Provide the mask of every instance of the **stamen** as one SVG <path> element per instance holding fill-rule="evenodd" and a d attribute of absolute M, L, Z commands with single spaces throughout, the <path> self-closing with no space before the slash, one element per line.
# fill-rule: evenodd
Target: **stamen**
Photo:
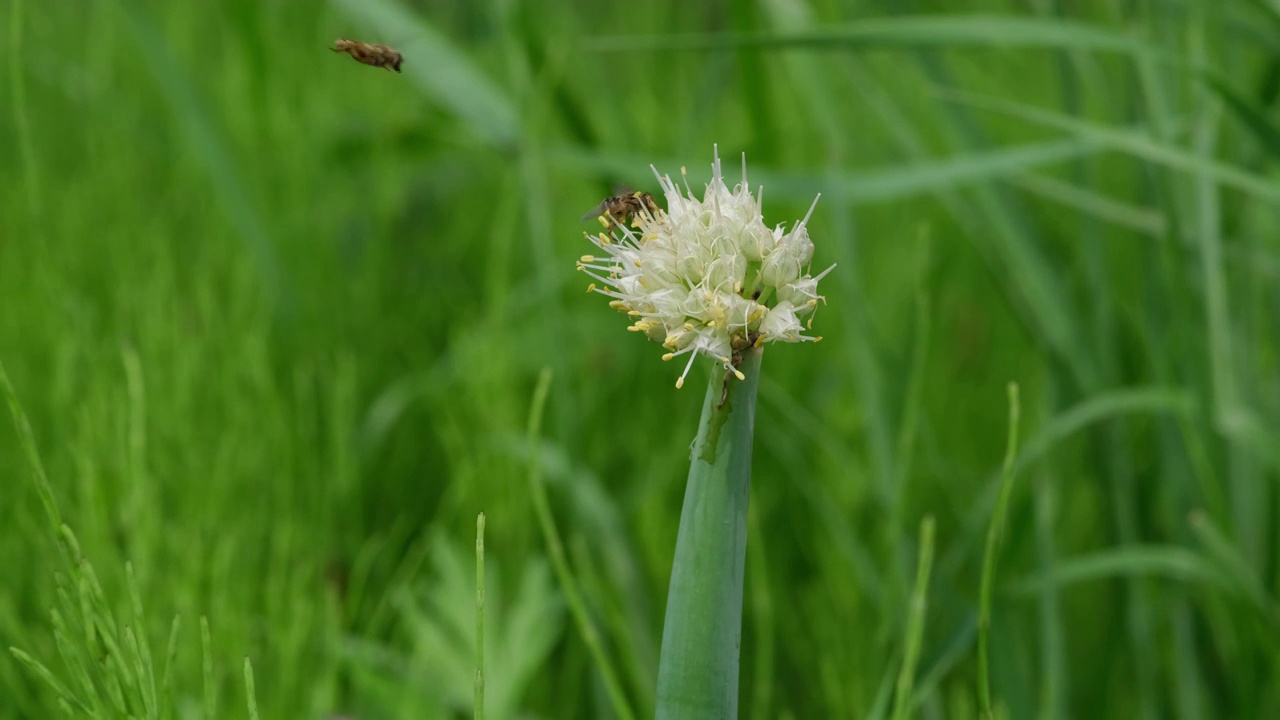
<path fill-rule="evenodd" d="M 683 386 L 685 378 L 689 372 L 695 358 L 697 357 L 697 353 L 690 353 L 690 357 L 683 372 L 679 377 L 676 383 L 676 388 L 679 389 Z"/>
<path fill-rule="evenodd" d="M 612 286 L 612 285 L 616 284 L 607 278 L 600 275 L 585 266 L 579 264 L 577 269 L 603 284 Z"/>

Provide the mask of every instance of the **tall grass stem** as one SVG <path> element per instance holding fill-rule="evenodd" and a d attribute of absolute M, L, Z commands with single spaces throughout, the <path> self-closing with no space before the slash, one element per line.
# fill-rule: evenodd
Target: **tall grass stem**
<path fill-rule="evenodd" d="M 998 498 L 987 536 L 983 562 L 981 585 L 978 633 L 980 710 L 982 719 L 987 720 L 993 717 L 990 683 L 989 640 L 992 594 L 1000 536 L 1002 532 L 1014 478 L 1014 465 L 1017 455 L 1020 408 L 1018 385 L 1012 382 L 1008 386 L 1008 413 L 1009 423 L 1006 452 L 1004 461 Z"/>
<path fill-rule="evenodd" d="M 485 549 L 484 545 L 485 517 L 483 512 L 477 516 L 476 560 L 476 666 L 474 684 L 474 720 L 483 720 L 485 692 L 484 683 L 484 624 L 485 602 Z"/>
<path fill-rule="evenodd" d="M 925 628 L 928 588 L 934 553 L 935 519 L 928 515 L 921 523 L 920 529 L 917 573 L 908 613 L 904 657 L 896 688 L 893 720 L 905 720 L 910 716 L 911 696 Z"/>
<path fill-rule="evenodd" d="M 542 467 L 539 457 L 539 447 L 543 414 L 552 379 L 551 368 L 543 368 L 536 385 L 528 421 L 529 463 L 529 480 L 534 509 L 551 558 L 552 565 L 574 620 L 605 684 L 607 695 L 614 711 L 618 717 L 626 720 L 635 717 L 624 694 L 616 672 L 605 651 L 598 632 L 587 609 L 577 582 L 572 573 L 548 501 L 542 475 Z"/>

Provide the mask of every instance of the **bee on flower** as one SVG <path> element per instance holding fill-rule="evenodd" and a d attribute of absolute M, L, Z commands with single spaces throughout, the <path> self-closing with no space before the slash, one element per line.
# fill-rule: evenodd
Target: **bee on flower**
<path fill-rule="evenodd" d="M 628 190 L 605 199 L 591 211 L 583 216 L 582 220 L 599 219 L 604 226 L 608 227 L 613 224 L 628 224 L 636 215 L 646 212 L 653 214 L 659 211 L 652 195 L 646 192 L 634 192 Z"/>
<path fill-rule="evenodd" d="M 713 177 L 699 201 L 685 179 L 683 191 L 653 168 L 666 200 L 666 210 L 651 205 L 635 215 L 632 224 L 612 223 L 610 231 L 586 236 L 601 252 L 580 258 L 577 268 L 596 280 L 587 289 L 611 297 L 610 305 L 634 319 L 628 330 L 641 333 L 665 347 L 664 361 L 689 356 L 675 386 L 681 388 L 697 354 L 711 357 L 741 381 L 737 358 L 742 351 L 771 342 L 804 342 L 822 339 L 805 333 L 815 308 L 826 299 L 817 293 L 817 283 L 836 266 L 832 265 L 814 277 L 810 272 L 814 248 L 806 227 L 817 201 L 817 197 L 804 218 L 785 232 L 781 225 L 771 229 L 764 224 L 761 212 L 762 190 L 753 196 L 748 187 L 744 156 L 741 182 L 731 191 L 725 184 L 717 151 L 712 167 Z"/>

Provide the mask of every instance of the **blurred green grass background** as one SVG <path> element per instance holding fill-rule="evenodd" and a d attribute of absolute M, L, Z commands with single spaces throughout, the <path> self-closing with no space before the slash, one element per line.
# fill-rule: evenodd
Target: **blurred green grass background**
<path fill-rule="evenodd" d="M 478 511 L 488 515 L 487 717 L 610 717 L 600 670 L 568 615 L 531 507 L 526 423 L 539 370 L 555 373 L 536 454 L 574 573 L 636 715 L 652 715 L 661 618 L 700 391 L 672 387 L 677 370 L 586 287 L 573 262 L 587 247 L 579 217 L 620 183 L 656 190 L 648 164 L 706 182 L 714 143 L 730 169 L 745 151 L 752 181 L 764 184 L 766 222 L 794 222 L 822 192 L 811 226 L 829 303 L 814 320 L 822 343 L 767 351 L 757 425 L 743 646 L 742 713 L 749 718 L 886 717 L 902 657 L 920 520 L 937 518 L 937 550 L 912 711 L 926 718 L 977 718 L 976 620 L 981 558 L 1007 432 L 1005 383 L 1021 384 L 1023 441 L 995 589 L 991 644 L 993 694 L 1003 717 L 1226 718 L 1280 715 L 1277 498 L 1280 459 L 1280 376 L 1277 372 L 1280 16 L 1267 2 L 994 0 L 972 2 L 785 0 L 633 3 L 387 0 L 55 3 L 2 0 L 0 148 L 0 355 L 29 419 L 60 508 L 120 618 L 130 617 L 124 565 L 131 562 L 147 616 L 136 629 L 161 659 L 173 616 L 181 616 L 171 680 L 177 717 L 200 717 L 206 692 L 225 717 L 245 716 L 244 657 L 251 657 L 262 718 L 440 718 L 470 716 L 474 637 L 471 545 Z M 8 420 L 1 424 L 0 638 L 69 678 L 53 633 L 57 543 Z M 0 659 L 0 718 L 53 717 L 56 694 L 8 653 Z M 389 43 L 405 53 L 403 76 L 364 66 L 325 50 L 337 36 Z M 202 657 L 199 617 L 209 621 L 208 669 Z"/>

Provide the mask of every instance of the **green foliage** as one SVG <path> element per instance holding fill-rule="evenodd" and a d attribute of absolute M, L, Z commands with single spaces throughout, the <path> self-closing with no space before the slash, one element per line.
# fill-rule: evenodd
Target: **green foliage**
<path fill-rule="evenodd" d="M 1280 410 L 1276 121 L 1280 17 L 1264 3 L 1191 0 L 980 2 L 769 2 L 606 4 L 582 2 L 44 2 L 4 0 L 0 12 L 0 355 L 27 421 L 1 422 L 0 636 L 0 717 L 103 716 L 422 717 L 470 710 L 475 679 L 473 521 L 486 513 L 485 715 L 572 718 L 654 715 L 659 640 L 698 401 L 614 311 L 582 297 L 580 216 L 621 183 L 654 190 L 648 167 L 688 167 L 691 185 L 706 181 L 712 142 L 727 162 L 745 150 L 770 220 L 800 217 L 817 191 L 824 195 L 809 225 L 829 302 L 815 317 L 816 346 L 770 348 L 758 394 L 738 702 L 743 717 L 978 717 L 978 623 L 985 542 L 1000 494 L 1008 382 L 1021 387 L 1021 439 L 990 591 L 989 686 L 997 717 L 1260 717 L 1280 714 L 1277 498 Z M 405 51 L 403 75 L 360 65 L 325 49 L 337 36 L 386 42 Z M 919 520 L 937 520 L 926 605 L 918 605 Z M 532 407 L 543 367 L 545 405 Z"/>
<path fill-rule="evenodd" d="M 461 544 L 437 536 L 431 543 L 432 568 L 414 588 L 405 588 L 392 600 L 400 629 L 396 647 L 365 641 L 351 640 L 347 652 L 357 660 L 353 681 L 358 695 L 366 700 L 358 715 L 435 718 L 447 718 L 470 712 L 474 706 L 477 628 L 475 613 L 476 581 L 472 555 L 463 551 Z M 492 582 L 486 582 L 484 717 L 516 718 L 522 699 L 544 668 L 563 627 L 563 610 L 545 563 L 528 563 L 511 592 L 504 593 Z M 491 574 L 500 574 L 501 563 L 489 561 Z"/>

